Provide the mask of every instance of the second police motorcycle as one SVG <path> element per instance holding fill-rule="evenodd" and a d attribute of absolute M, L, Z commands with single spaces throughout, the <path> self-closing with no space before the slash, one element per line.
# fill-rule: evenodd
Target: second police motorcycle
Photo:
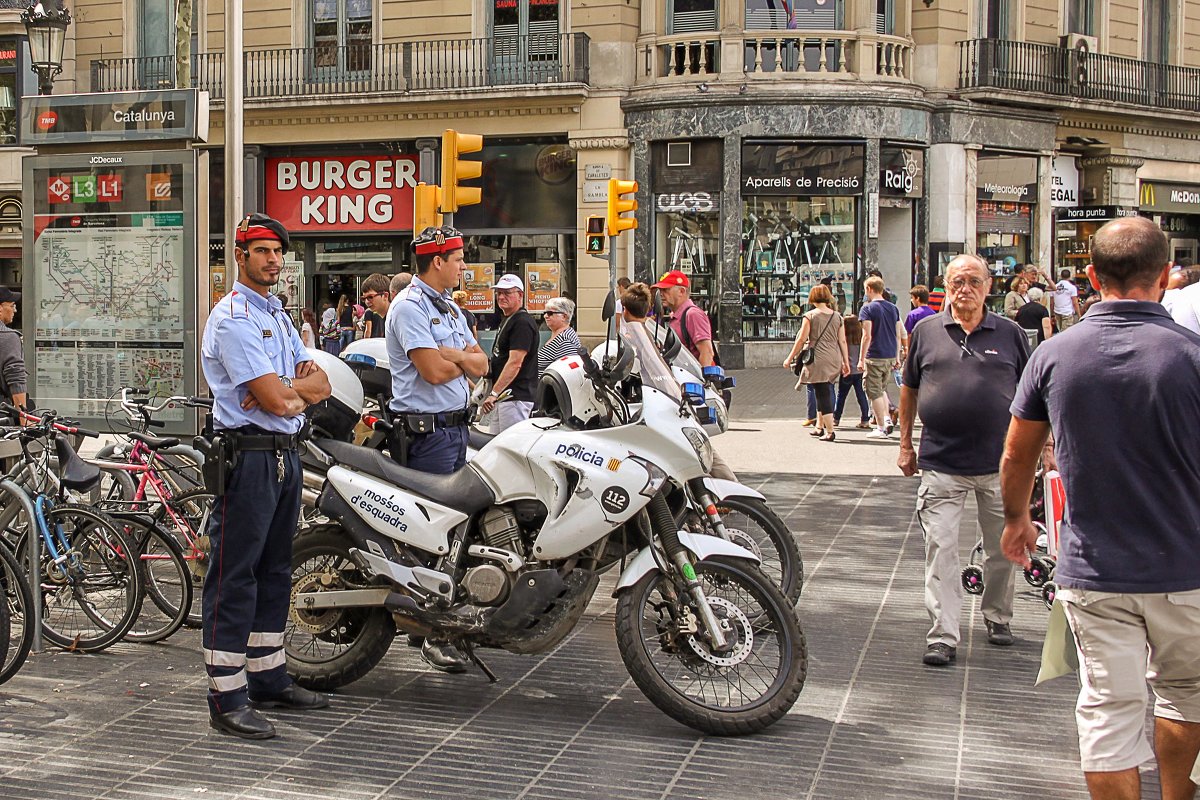
<path fill-rule="evenodd" d="M 398 631 L 450 640 L 491 677 L 476 648 L 497 648 L 517 653 L 544 653 L 562 642 L 578 624 L 605 571 L 620 569 L 614 591 L 617 646 L 634 682 L 655 705 L 675 719 L 707 734 L 732 735 L 760 732 L 786 714 L 802 692 L 807 670 L 807 649 L 792 600 L 758 569 L 759 556 L 731 540 L 681 530 L 678 520 L 694 496 L 704 496 L 713 450 L 692 405 L 644 324 L 624 324 L 613 357 L 598 362 L 585 352 L 551 364 L 539 387 L 544 414 L 507 428 L 485 444 L 464 468 L 450 475 L 431 475 L 403 468 L 378 450 L 333 438 L 316 438 L 306 458 L 306 488 L 318 511 L 294 542 L 292 611 L 285 637 L 289 671 L 300 684 L 317 690 L 333 690 L 365 675 L 382 660 Z"/>

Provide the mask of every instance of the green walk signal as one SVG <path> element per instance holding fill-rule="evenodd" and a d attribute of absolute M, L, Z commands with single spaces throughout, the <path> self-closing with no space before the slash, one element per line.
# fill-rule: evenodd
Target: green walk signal
<path fill-rule="evenodd" d="M 585 241 L 585 252 L 589 254 L 599 255 L 605 253 L 605 241 L 604 228 L 605 218 L 601 216 L 588 216 Z"/>

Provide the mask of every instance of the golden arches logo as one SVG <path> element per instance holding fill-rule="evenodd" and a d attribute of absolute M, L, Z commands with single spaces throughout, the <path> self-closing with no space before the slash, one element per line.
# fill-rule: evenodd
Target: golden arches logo
<path fill-rule="evenodd" d="M 1156 205 L 1156 193 L 1154 184 L 1149 182 L 1143 181 L 1140 186 L 1140 206 L 1152 206 Z"/>

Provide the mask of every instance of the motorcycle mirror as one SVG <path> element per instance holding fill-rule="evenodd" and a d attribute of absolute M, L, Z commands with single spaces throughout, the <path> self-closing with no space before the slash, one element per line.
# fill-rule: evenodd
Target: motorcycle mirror
<path fill-rule="evenodd" d="M 605 299 L 602 309 L 602 321 L 607 322 L 615 316 L 616 301 L 615 294 L 610 290 Z"/>

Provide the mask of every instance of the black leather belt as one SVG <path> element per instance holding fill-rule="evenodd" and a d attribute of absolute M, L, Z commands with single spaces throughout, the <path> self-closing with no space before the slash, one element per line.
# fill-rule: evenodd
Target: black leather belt
<path fill-rule="evenodd" d="M 433 433 L 440 428 L 460 427 L 469 423 L 469 413 L 465 410 L 425 414 L 412 412 L 395 412 L 393 416 L 393 425 L 399 425 L 405 432 L 416 435 Z"/>
<path fill-rule="evenodd" d="M 223 432 L 229 435 L 235 449 L 241 451 L 264 451 L 277 452 L 297 450 L 304 439 L 303 433 L 285 434 L 261 432 L 257 429 L 250 429 L 251 432 L 243 432 L 247 429 L 237 429 Z"/>

